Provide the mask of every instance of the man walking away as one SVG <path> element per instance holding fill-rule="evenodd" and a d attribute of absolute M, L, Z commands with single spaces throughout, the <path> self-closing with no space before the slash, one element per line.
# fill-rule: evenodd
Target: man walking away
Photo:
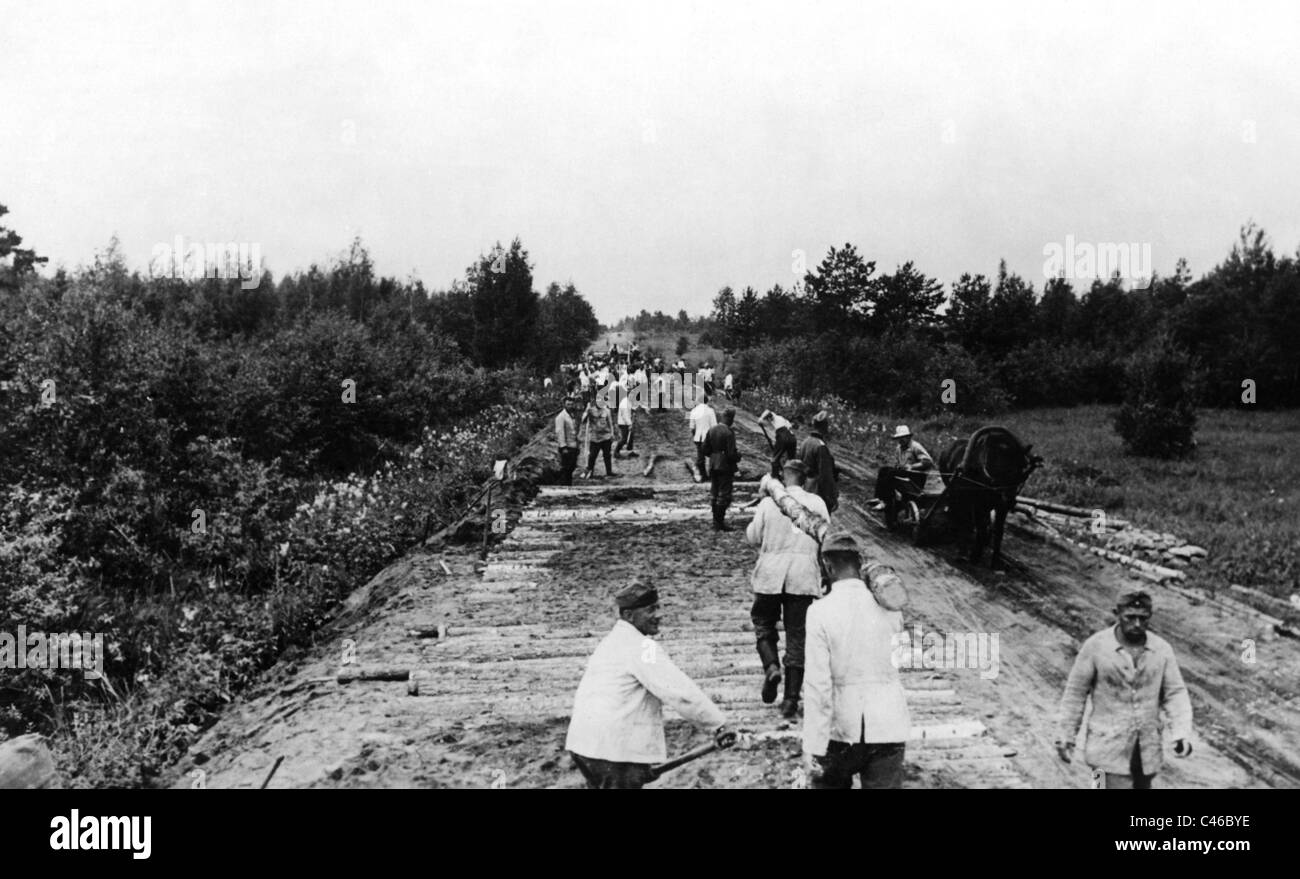
<path fill-rule="evenodd" d="M 696 448 L 697 481 L 701 481 L 705 475 L 705 454 L 703 444 L 708 433 L 717 423 L 716 411 L 709 404 L 709 397 L 706 393 L 689 413 L 688 418 Z"/>
<path fill-rule="evenodd" d="M 726 727 L 723 713 L 688 676 L 678 669 L 653 637 L 660 632 L 659 597 L 656 588 L 637 580 L 614 596 L 620 618 L 591 655 L 577 691 L 565 746 L 591 789 L 639 789 L 651 779 L 651 765 L 667 759 L 662 710 L 664 702 L 703 731 L 710 732 L 721 749 L 734 746 L 737 735 Z"/>
<path fill-rule="evenodd" d="M 613 453 L 615 458 L 620 457 L 621 450 L 626 447 L 629 457 L 637 457 L 637 453 L 633 451 L 634 431 L 633 408 L 631 402 L 631 394 L 626 386 L 620 385 L 619 390 L 620 398 L 618 406 L 617 426 L 619 433 L 619 438 Z"/>
<path fill-rule="evenodd" d="M 864 789 L 901 788 L 905 745 L 910 732 L 910 718 L 899 674 L 893 660 L 894 636 L 902 630 L 902 612 L 884 610 L 862 578 L 861 552 L 855 539 L 845 531 L 828 535 L 821 552 L 833 582 L 829 594 L 812 605 L 807 612 L 807 633 L 803 749 L 811 786 L 820 789 L 849 789 L 856 773 Z"/>
<path fill-rule="evenodd" d="M 560 472 L 560 485 L 572 485 L 573 473 L 577 465 L 578 455 L 578 433 L 573 415 L 577 408 L 577 399 L 569 397 L 564 400 L 564 408 L 556 415 L 555 426 Z"/>
<path fill-rule="evenodd" d="M 702 445 L 703 453 L 708 456 L 711 485 L 711 497 L 715 531 L 732 531 L 725 521 L 726 511 L 731 502 L 734 476 L 741 456 L 736 447 L 735 436 L 732 427 L 735 417 L 735 409 L 727 408 L 723 415 L 723 422 L 709 429 Z"/>
<path fill-rule="evenodd" d="M 1173 649 L 1166 640 L 1147 630 L 1153 607 L 1151 596 L 1139 586 L 1130 585 L 1121 589 L 1115 609 L 1117 624 L 1092 635 L 1081 648 L 1068 677 L 1058 712 L 1059 732 L 1055 745 L 1061 760 L 1071 762 L 1087 699 L 1093 702 L 1085 733 L 1085 764 L 1103 773 L 1105 789 L 1149 789 L 1163 762 L 1161 711 L 1167 716 L 1172 730 L 1175 756 L 1182 758 L 1192 754 L 1192 707 Z"/>
<path fill-rule="evenodd" d="M 791 526 L 791 522 L 771 498 L 765 496 L 757 507 L 754 518 L 746 529 L 747 543 L 762 547 L 751 580 L 755 597 L 751 611 L 758 652 L 764 668 L 763 703 L 773 703 L 782 678 L 778 657 L 779 636 L 776 628 L 778 621 L 783 620 L 786 634 L 785 669 L 785 693 L 779 710 L 784 718 L 796 717 L 804 673 L 805 653 L 805 620 L 809 607 L 821 594 L 821 576 L 818 564 L 818 545 L 816 539 Z M 789 495 L 814 514 L 829 520 L 829 514 L 821 498 L 802 489 L 806 470 L 801 460 L 791 459 L 783 464 L 783 481 Z"/>
<path fill-rule="evenodd" d="M 589 447 L 585 478 L 593 478 L 595 465 L 598 454 L 603 454 L 606 476 L 610 477 L 614 476 L 611 460 L 611 446 L 614 429 L 611 416 L 603 393 L 598 392 L 588 404 L 582 418 L 582 424 L 586 432 L 586 437 Z"/>
<path fill-rule="evenodd" d="M 808 473 L 805 488 L 823 499 L 829 512 L 834 513 L 838 506 L 838 491 L 834 461 L 826 440 L 829 430 L 829 414 L 824 410 L 814 415 L 810 436 L 805 439 L 799 447 L 798 455 L 805 465 Z"/>

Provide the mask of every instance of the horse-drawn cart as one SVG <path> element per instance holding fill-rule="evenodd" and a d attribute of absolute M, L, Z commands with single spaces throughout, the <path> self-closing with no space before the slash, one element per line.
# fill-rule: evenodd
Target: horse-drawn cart
<path fill-rule="evenodd" d="M 886 509 L 886 523 L 890 530 L 901 532 L 915 545 L 922 546 L 931 533 L 932 519 L 936 511 L 943 507 L 948 494 L 948 487 L 937 480 L 927 479 L 919 488 L 913 475 L 894 474 L 893 515 Z"/>

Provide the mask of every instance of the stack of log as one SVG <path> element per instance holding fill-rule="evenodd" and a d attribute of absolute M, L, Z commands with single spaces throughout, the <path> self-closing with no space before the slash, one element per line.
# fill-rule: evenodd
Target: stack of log
<path fill-rule="evenodd" d="M 1017 499 L 1016 511 L 1025 517 L 1027 526 L 1050 541 L 1082 548 L 1115 562 L 1126 565 L 1145 577 L 1159 582 L 1185 579 L 1182 568 L 1209 555 L 1204 548 L 1189 544 L 1176 535 L 1139 528 L 1127 520 L 1110 516 L 1099 510 L 1093 511 L 1056 503 L 1021 497 Z"/>

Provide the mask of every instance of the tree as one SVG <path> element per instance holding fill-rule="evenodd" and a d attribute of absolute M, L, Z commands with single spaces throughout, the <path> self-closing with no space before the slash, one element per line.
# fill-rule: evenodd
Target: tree
<path fill-rule="evenodd" d="M 912 329 L 932 326 L 940 319 L 937 310 L 944 300 L 942 285 L 937 281 L 916 270 L 913 262 L 908 261 L 893 273 L 881 276 L 875 283 L 876 300 L 870 322 L 873 331 L 878 334 L 888 330 Z"/>
<path fill-rule="evenodd" d="M 1071 285 L 1063 276 L 1048 280 L 1036 309 L 1036 335 L 1042 339 L 1072 339 L 1076 326 L 1079 303 Z"/>
<path fill-rule="evenodd" d="M 1125 401 L 1115 418 L 1115 427 L 1130 453 L 1148 457 L 1171 458 L 1185 457 L 1195 449 L 1194 433 L 1196 422 L 1194 405 L 1196 372 L 1193 360 L 1167 333 L 1163 333 L 1126 361 Z"/>
<path fill-rule="evenodd" d="M 532 268 L 520 240 L 515 238 L 508 251 L 499 244 L 467 269 L 467 281 L 470 292 L 474 325 L 473 356 L 479 364 L 489 368 L 499 368 L 508 364 L 530 359 L 530 344 L 534 338 L 540 303 L 538 295 L 533 289 Z"/>
<path fill-rule="evenodd" d="M 0 225 L 0 288 L 16 288 L 24 277 L 34 272 L 37 265 L 42 265 L 48 262 L 48 258 L 37 256 L 33 249 L 20 247 L 23 240 L 16 232 Z M 0 203 L 0 219 L 10 211 Z"/>
<path fill-rule="evenodd" d="M 675 352 L 678 357 L 680 357 L 684 355 L 690 347 L 690 338 L 684 335 L 678 338 L 675 348 Z"/>
<path fill-rule="evenodd" d="M 989 344 L 991 285 L 985 276 L 965 273 L 952 285 L 950 305 L 946 321 L 951 334 L 962 347 L 974 354 L 983 353 Z"/>
<path fill-rule="evenodd" d="M 578 292 L 571 281 L 562 288 L 552 281 L 540 302 L 536 339 L 534 343 L 534 361 L 536 366 L 547 371 L 554 369 L 560 363 L 576 360 L 581 354 L 599 335 L 600 325 L 591 306 Z"/>
<path fill-rule="evenodd" d="M 735 329 L 736 307 L 736 301 L 734 293 L 730 286 L 724 286 L 714 297 L 711 317 L 716 327 L 715 331 L 711 336 L 711 341 L 724 349 L 731 349 L 735 347 L 733 341 Z"/>
<path fill-rule="evenodd" d="M 842 249 L 830 248 L 828 254 L 814 272 L 809 272 L 804 275 L 805 296 L 810 305 L 815 331 L 821 333 L 850 331 L 863 326 L 874 305 L 875 284 L 871 276 L 875 269 L 876 263 L 863 260 L 852 244 L 846 243 Z"/>

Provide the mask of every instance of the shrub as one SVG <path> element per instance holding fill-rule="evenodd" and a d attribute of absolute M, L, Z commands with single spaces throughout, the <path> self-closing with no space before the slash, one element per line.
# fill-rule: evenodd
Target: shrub
<path fill-rule="evenodd" d="M 1196 397 L 1197 372 L 1193 359 L 1163 334 L 1125 362 L 1125 396 L 1123 405 L 1115 416 L 1115 428 L 1130 453 L 1148 457 L 1179 458 L 1187 456 L 1195 447 L 1194 435 L 1196 423 L 1194 401 Z"/>

